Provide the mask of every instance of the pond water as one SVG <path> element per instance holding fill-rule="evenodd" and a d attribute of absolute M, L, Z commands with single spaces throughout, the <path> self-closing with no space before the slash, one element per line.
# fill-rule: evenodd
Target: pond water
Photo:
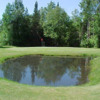
<path fill-rule="evenodd" d="M 87 82 L 88 82 L 88 75 L 90 70 L 89 65 L 90 58 L 86 57 L 87 58 L 79 58 L 73 57 L 75 58 L 66 57 L 62 57 L 44 56 L 34 56 L 30 55 L 32 56 L 26 56 L 14 59 L 11 59 L 0 65 L 0 76 L 1 78 L 5 78 L 11 80 L 24 84 L 34 85 L 41 86 L 71 86 L 83 84 Z"/>

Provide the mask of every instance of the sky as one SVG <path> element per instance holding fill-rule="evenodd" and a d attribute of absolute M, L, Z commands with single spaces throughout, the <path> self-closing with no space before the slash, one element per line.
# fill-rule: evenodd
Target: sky
<path fill-rule="evenodd" d="M 59 2 L 60 6 L 66 11 L 69 16 L 71 16 L 72 11 L 74 11 L 76 9 L 80 10 L 79 6 L 79 2 L 80 4 L 81 0 L 22 0 L 25 7 L 29 8 L 28 9 L 29 14 L 32 14 L 33 12 L 35 2 L 38 1 L 38 6 L 40 10 L 41 7 L 45 7 L 49 4 L 47 3 L 51 3 L 49 2 L 52 1 L 56 3 Z M 15 1 L 13 0 L 0 0 L 0 20 L 2 18 L 2 14 L 4 13 L 6 6 L 8 3 L 12 3 Z"/>

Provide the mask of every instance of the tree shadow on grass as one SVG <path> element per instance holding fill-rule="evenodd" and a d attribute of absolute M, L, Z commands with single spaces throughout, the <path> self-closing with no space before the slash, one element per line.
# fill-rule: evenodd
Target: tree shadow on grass
<path fill-rule="evenodd" d="M 0 48 L 12 48 L 9 46 L 0 46 Z"/>

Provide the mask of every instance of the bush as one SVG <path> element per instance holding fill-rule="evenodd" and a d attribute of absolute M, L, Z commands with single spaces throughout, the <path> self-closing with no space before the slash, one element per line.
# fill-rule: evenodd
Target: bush
<path fill-rule="evenodd" d="M 85 36 L 84 38 L 81 42 L 81 47 L 98 47 L 98 38 L 95 34 L 94 36 L 92 36 L 89 38 L 87 39 Z"/>

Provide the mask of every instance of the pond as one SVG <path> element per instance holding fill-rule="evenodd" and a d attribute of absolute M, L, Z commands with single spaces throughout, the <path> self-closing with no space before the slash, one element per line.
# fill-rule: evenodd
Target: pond
<path fill-rule="evenodd" d="M 84 58 L 76 57 L 63 57 L 45 56 L 34 56 L 30 55 L 32 56 L 26 56 L 14 59 L 11 59 L 0 65 L 0 76 L 1 78 L 5 78 L 9 80 L 15 81 L 24 84 L 32 85 L 43 86 L 73 86 L 83 84 L 89 81 L 88 79 L 88 75 L 90 70 L 89 65 L 90 58 L 88 57 Z"/>

